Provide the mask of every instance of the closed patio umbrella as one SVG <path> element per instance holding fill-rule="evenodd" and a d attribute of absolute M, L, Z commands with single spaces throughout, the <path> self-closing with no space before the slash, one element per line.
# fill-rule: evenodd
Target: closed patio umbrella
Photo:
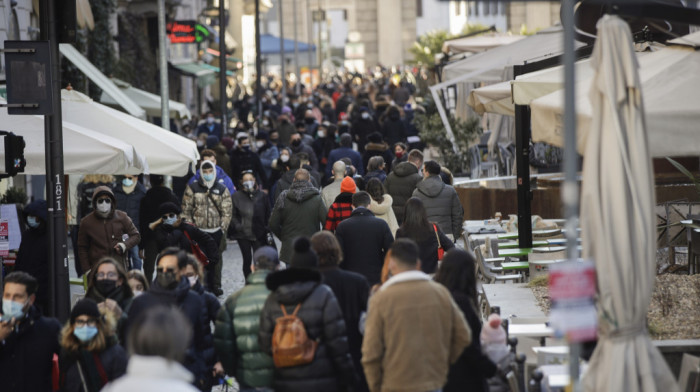
<path fill-rule="evenodd" d="M 591 124 L 585 146 L 581 201 L 581 223 L 584 257 L 593 259 L 597 269 L 599 325 L 599 340 L 583 380 L 585 391 L 677 391 L 678 387 L 665 361 L 658 350 L 653 346 L 646 329 L 646 317 L 655 280 L 655 228 L 653 174 L 646 130 L 641 88 L 629 25 L 617 17 L 606 15 L 597 24 L 598 33 L 591 62 L 596 72 L 590 88 L 590 100 L 592 108 Z"/>

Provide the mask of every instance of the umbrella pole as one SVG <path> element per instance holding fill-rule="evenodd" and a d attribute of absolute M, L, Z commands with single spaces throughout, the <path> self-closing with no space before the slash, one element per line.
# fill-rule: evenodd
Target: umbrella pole
<path fill-rule="evenodd" d="M 565 132 L 564 139 L 564 161 L 565 181 L 562 188 L 562 197 L 566 222 L 567 256 L 570 263 L 578 259 L 577 242 L 577 235 L 579 200 L 579 192 L 577 178 L 576 126 L 575 99 L 575 48 L 574 29 L 575 25 L 574 16 L 574 0 L 563 0 L 561 8 L 562 22 L 564 29 L 564 51 L 563 55 L 564 71 L 564 128 Z M 574 392 L 580 391 L 579 374 L 579 359 L 581 348 L 580 343 L 570 341 L 570 351 L 569 366 L 570 384 Z"/>
<path fill-rule="evenodd" d="M 68 318 L 70 311 L 70 293 L 67 248 L 66 222 L 64 196 L 68 193 L 64 183 L 63 138 L 60 75 L 56 13 L 56 2 L 49 0 L 42 0 L 40 4 L 40 32 L 42 40 L 48 40 L 50 44 L 51 72 L 53 76 L 51 92 L 53 99 L 54 110 L 52 115 L 45 115 L 46 190 L 48 205 L 49 261 L 49 314 L 64 323 Z"/>

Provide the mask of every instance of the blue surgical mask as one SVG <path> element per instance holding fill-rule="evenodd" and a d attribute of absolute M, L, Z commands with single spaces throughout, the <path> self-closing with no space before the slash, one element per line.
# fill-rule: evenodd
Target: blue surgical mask
<path fill-rule="evenodd" d="M 28 216 L 27 219 L 27 225 L 28 223 L 29 227 L 34 228 L 38 227 L 40 223 L 39 222 L 37 218 L 33 216 Z"/>
<path fill-rule="evenodd" d="M 129 187 L 133 185 L 134 183 L 133 179 L 129 178 L 125 178 L 122 180 L 122 184 L 127 187 Z"/>
<path fill-rule="evenodd" d="M 26 303 L 22 303 L 6 299 L 3 299 L 2 306 L 3 311 L 3 315 L 5 319 L 13 319 L 11 318 L 19 319 L 23 318 L 25 313 L 24 310 Z"/>
<path fill-rule="evenodd" d="M 98 332 L 97 326 L 86 325 L 82 327 L 76 327 L 73 332 L 76 337 L 82 342 L 88 342 L 93 339 Z"/>
<path fill-rule="evenodd" d="M 215 173 L 210 173 L 208 174 L 203 174 L 203 179 L 208 182 L 211 181 L 213 181 L 216 177 L 215 178 Z"/>
<path fill-rule="evenodd" d="M 177 217 L 169 217 L 162 222 L 166 225 L 168 225 L 173 226 L 177 220 Z"/>

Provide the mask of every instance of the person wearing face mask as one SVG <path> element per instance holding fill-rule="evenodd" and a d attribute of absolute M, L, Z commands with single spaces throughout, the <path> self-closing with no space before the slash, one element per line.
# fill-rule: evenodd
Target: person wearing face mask
<path fill-rule="evenodd" d="M 359 169 L 359 175 L 364 175 L 364 167 L 361 154 L 352 148 L 352 136 L 348 133 L 340 135 L 340 146 L 334 149 L 329 153 L 328 160 L 330 162 L 336 162 L 344 158 L 350 158 L 352 165 Z M 327 179 L 331 177 L 331 166 L 326 166 L 325 174 Z"/>
<path fill-rule="evenodd" d="M 243 273 L 246 278 L 251 272 L 251 268 L 252 252 L 267 244 L 267 235 L 269 231 L 267 226 L 271 213 L 271 208 L 269 199 L 263 192 L 258 189 L 253 173 L 247 172 L 242 175 L 241 181 L 243 185 L 243 190 L 233 196 L 233 217 L 232 221 L 235 227 L 235 237 L 238 242 L 243 260 Z"/>
<path fill-rule="evenodd" d="M 216 122 L 216 119 L 213 113 L 210 112 L 206 114 L 205 122 L 200 125 L 197 130 L 197 135 L 206 134 L 207 136 L 212 135 L 217 136 L 221 141 L 222 135 L 222 125 Z"/>
<path fill-rule="evenodd" d="M 187 265 L 184 270 L 183 274 L 187 279 L 190 286 L 190 290 L 201 296 L 205 304 L 207 313 L 207 323 L 215 322 L 218 313 L 221 307 L 219 300 L 212 294 L 204 289 L 204 287 L 201 283 L 203 276 L 202 268 L 200 262 L 191 254 L 187 254 Z M 223 374 L 223 368 L 220 362 L 218 362 L 213 342 L 213 333 L 207 336 L 206 349 L 203 353 L 204 360 L 207 366 L 214 370 L 207 373 L 208 380 L 206 382 L 207 385 L 214 383 L 214 374 Z"/>
<path fill-rule="evenodd" d="M 396 143 L 405 141 L 407 136 L 407 130 L 405 124 L 401 118 L 401 110 L 396 106 L 391 105 L 386 111 L 385 114 L 382 118 L 381 131 L 384 139 L 389 145 L 393 145 Z"/>
<path fill-rule="evenodd" d="M 237 147 L 232 150 L 230 154 L 231 158 L 231 164 L 233 179 L 239 179 L 244 171 L 251 170 L 253 171 L 258 179 L 259 183 L 263 185 L 267 184 L 267 176 L 259 156 L 252 149 L 248 133 L 241 132 L 236 136 L 237 142 Z"/>
<path fill-rule="evenodd" d="M 353 113 L 352 127 L 351 127 L 354 140 L 357 143 L 360 153 L 364 152 L 364 148 L 367 141 L 367 137 L 368 135 L 378 131 L 377 126 L 373 118 L 368 106 L 360 106 L 355 113 Z M 370 104 L 367 100 L 366 105 Z"/>
<path fill-rule="evenodd" d="M 183 365 L 188 370 L 194 375 L 193 385 L 202 391 L 207 391 L 211 390 L 211 385 L 207 385 L 207 380 L 211 379 L 209 375 L 213 369 L 207 365 L 204 353 L 212 347 L 210 325 L 208 321 L 206 304 L 200 295 L 190 289 L 190 284 L 184 273 L 187 263 L 188 257 L 186 252 L 176 247 L 169 247 L 160 252 L 157 264 L 157 274 L 155 280 L 147 292 L 134 299 L 131 309 L 127 331 L 128 337 L 131 329 L 132 320 L 137 320 L 145 314 L 159 306 L 176 307 L 180 309 L 192 327 L 191 334 L 188 338 L 190 343 Z"/>
<path fill-rule="evenodd" d="M 148 290 L 149 286 L 148 281 L 143 273 L 135 270 L 132 270 L 127 273 L 128 283 L 132 290 L 134 297 L 140 296 L 144 292 Z"/>
<path fill-rule="evenodd" d="M 232 202 L 230 193 L 224 185 L 216 181 L 213 162 L 204 161 L 200 167 L 201 175 L 200 180 L 188 186 L 183 197 L 182 206 L 182 216 L 187 222 L 191 222 L 201 230 L 209 234 L 217 245 L 220 256 L 226 248 L 225 234 L 230 224 L 232 211 Z M 207 288 L 218 296 L 222 294 L 221 283 L 221 259 L 217 257 L 216 259 L 211 259 L 211 263 L 206 266 L 207 272 Z"/>
<path fill-rule="evenodd" d="M 231 179 L 224 168 L 218 165 L 220 161 L 217 157 L 217 154 L 214 150 L 207 149 L 200 151 L 201 161 L 211 161 L 215 167 L 216 181 L 225 185 L 231 194 L 235 193 L 236 189 Z M 201 179 L 201 171 L 197 171 L 194 176 L 190 177 L 187 183 L 189 185 Z M 226 158 L 230 172 L 230 159 L 227 153 Z"/>
<path fill-rule="evenodd" d="M 101 313 L 96 302 L 88 297 L 77 302 L 71 312 L 70 319 L 61 331 L 61 353 L 59 359 L 60 380 L 59 385 L 61 391 L 70 392 L 96 392 L 101 390 L 107 383 L 120 377 L 126 373 L 127 361 L 127 354 L 114 335 L 114 320 L 111 314 Z"/>
<path fill-rule="evenodd" d="M 37 199 L 25 207 L 23 212 L 28 229 L 24 231 L 15 263 L 15 271 L 22 271 L 31 275 L 37 279 L 39 283 L 39 287 L 36 294 L 35 306 L 41 310 L 43 314 L 48 314 L 49 309 L 48 294 L 49 283 L 48 266 L 48 244 L 47 225 L 46 221 L 47 217 L 47 204 L 45 200 Z"/>
<path fill-rule="evenodd" d="M 127 317 L 134 295 L 130 287 L 127 283 L 128 278 L 125 268 L 113 259 L 109 258 L 103 258 L 94 267 L 95 273 L 89 278 L 88 287 L 85 297 L 93 300 L 98 303 L 98 307 L 102 311 L 111 313 L 114 318 L 117 322 L 117 330 L 120 341 L 125 341 L 124 329 Z"/>
<path fill-rule="evenodd" d="M 277 147 L 270 142 L 268 132 L 261 130 L 259 130 L 255 137 L 256 151 L 260 159 L 266 178 L 269 179 L 272 174 L 272 164 L 279 156 L 279 151 Z M 264 188 L 269 189 L 269 185 Z"/>
<path fill-rule="evenodd" d="M 320 125 L 312 110 L 307 110 L 304 115 L 304 122 L 305 134 L 310 136 L 313 142 L 313 135 L 315 135 Z"/>
<path fill-rule="evenodd" d="M 333 149 L 337 147 L 335 140 L 335 135 L 337 130 L 337 126 L 325 120 L 319 127 L 317 133 L 317 139 L 313 142 L 312 146 L 319 162 L 319 170 L 321 173 L 325 173 L 325 169 L 328 164 L 328 156 Z"/>
<path fill-rule="evenodd" d="M 101 186 L 95 189 L 93 199 L 94 211 L 81 220 L 78 237 L 79 257 L 83 272 L 91 270 L 103 257 L 111 257 L 126 266 L 126 255 L 128 250 L 140 243 L 140 234 L 133 222 L 125 212 L 116 209 L 116 199 L 111 189 L 105 186 Z"/>
<path fill-rule="evenodd" d="M 290 147 L 293 154 L 304 153 L 308 154 L 310 163 L 314 170 L 318 170 L 319 165 L 318 158 L 310 144 L 313 143 L 313 139 L 307 144 L 304 140 L 305 135 L 301 133 L 297 132 L 292 134 L 290 141 Z"/>
<path fill-rule="evenodd" d="M 296 130 L 301 136 L 303 144 L 310 146 L 312 145 L 318 124 L 314 122 L 310 125 L 314 125 L 313 133 L 309 133 L 308 129 L 309 125 L 307 122 L 312 120 L 316 122 L 315 117 L 309 117 L 311 118 L 306 118 L 302 121 L 298 121 L 296 124 Z M 290 143 L 292 142 L 290 137 Z"/>
<path fill-rule="evenodd" d="M 282 114 L 278 118 L 278 125 L 277 129 L 279 133 L 279 140 L 281 144 L 285 145 L 289 145 L 290 139 L 292 134 L 295 130 L 294 120 L 291 111 L 288 107 L 282 109 Z"/>
<path fill-rule="evenodd" d="M 393 149 L 395 158 L 392 161 L 391 168 L 395 167 L 398 163 L 407 162 L 408 156 L 408 148 L 406 144 L 402 142 L 398 142 L 394 144 Z"/>
<path fill-rule="evenodd" d="M 220 260 L 220 255 L 217 244 L 212 236 L 192 224 L 187 222 L 181 215 L 181 210 L 178 205 L 170 202 L 167 202 L 160 205 L 158 211 L 161 217 L 150 224 L 149 228 L 155 237 L 158 251 L 159 252 L 169 247 L 176 247 L 188 252 L 192 252 L 192 242 L 197 243 L 202 251 L 207 255 L 211 264 L 217 264 Z"/>
<path fill-rule="evenodd" d="M 136 227 L 140 227 L 140 206 L 141 200 L 146 196 L 146 188 L 139 182 L 138 175 L 134 175 L 126 174 L 114 189 L 114 194 L 116 201 L 116 208 L 127 213 L 127 214 Z M 141 270 L 142 266 L 142 259 L 139 255 L 139 243 L 128 250 L 127 257 L 129 269 Z"/>
<path fill-rule="evenodd" d="M 58 354 L 60 350 L 58 338 L 61 327 L 60 323 L 55 319 L 42 316 L 40 311 L 34 306 L 38 284 L 36 279 L 25 272 L 12 272 L 4 278 L 2 309 L 2 316 L 0 320 L 0 379 L 2 390 L 22 392 L 51 391 L 52 359 L 54 354 Z"/>

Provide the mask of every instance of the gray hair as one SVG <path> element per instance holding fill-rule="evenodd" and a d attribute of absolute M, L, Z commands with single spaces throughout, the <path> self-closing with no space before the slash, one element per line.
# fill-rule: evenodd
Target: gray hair
<path fill-rule="evenodd" d="M 379 170 L 384 164 L 385 163 L 383 157 L 379 156 L 374 156 L 369 159 L 367 168 L 368 172 Z"/>
<path fill-rule="evenodd" d="M 159 305 L 144 312 L 137 319 L 131 328 L 127 341 L 128 350 L 131 355 L 156 356 L 180 363 L 184 361 L 185 353 L 189 346 L 192 338 L 193 331 L 189 321 L 178 308 Z"/>

